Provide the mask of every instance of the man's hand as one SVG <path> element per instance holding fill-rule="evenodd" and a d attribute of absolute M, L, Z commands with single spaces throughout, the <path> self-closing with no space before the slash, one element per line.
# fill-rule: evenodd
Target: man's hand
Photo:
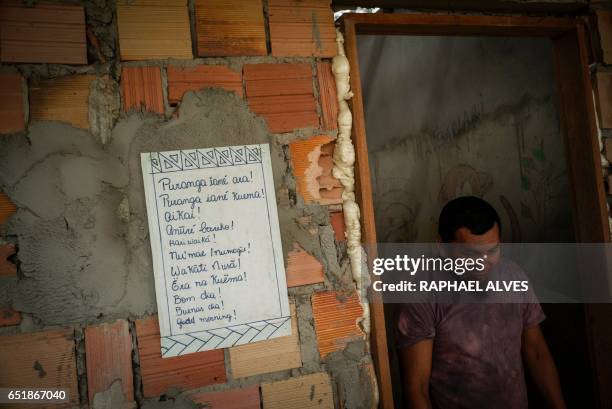
<path fill-rule="evenodd" d="M 420 341 L 413 345 L 400 349 L 400 357 L 403 375 L 403 381 L 406 393 L 406 401 L 408 409 L 430 409 L 432 408 L 429 396 L 429 383 L 431 372 L 432 360 L 433 340 L 427 340 Z"/>
<path fill-rule="evenodd" d="M 550 409 L 567 409 L 562 394 L 559 379 L 556 368 L 539 325 L 524 330 L 522 337 L 522 354 L 527 367 L 539 390 Z"/>

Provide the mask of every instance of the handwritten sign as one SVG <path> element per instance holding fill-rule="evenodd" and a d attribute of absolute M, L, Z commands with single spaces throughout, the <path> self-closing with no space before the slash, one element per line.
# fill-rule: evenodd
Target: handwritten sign
<path fill-rule="evenodd" d="M 254 342 L 291 334 L 291 324 L 269 148 L 266 144 L 147 153 L 142 153 L 141 158 L 150 234 L 161 340 L 162 358 Z"/>

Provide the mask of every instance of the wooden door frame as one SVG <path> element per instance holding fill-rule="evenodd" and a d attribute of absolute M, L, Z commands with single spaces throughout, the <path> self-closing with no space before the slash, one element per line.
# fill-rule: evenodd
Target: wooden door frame
<path fill-rule="evenodd" d="M 572 198 L 574 227 L 577 242 L 605 243 L 610 241 L 610 235 L 599 149 L 598 133 L 592 96 L 592 86 L 588 64 L 587 42 L 583 20 L 574 18 L 424 14 L 382 14 L 344 14 L 339 24 L 344 33 L 346 54 L 351 66 L 350 84 L 354 95 L 350 103 L 353 116 L 352 138 L 356 152 L 356 197 L 361 210 L 363 244 L 370 250 L 370 263 L 377 243 L 366 135 L 365 120 L 357 46 L 357 35 L 479 36 L 546 37 L 552 40 L 561 125 L 564 136 Z M 606 331 L 601 327 L 606 325 L 605 315 L 610 314 L 610 308 L 592 308 L 588 304 L 585 308 L 590 329 L 590 352 L 596 398 L 600 408 L 612 407 L 612 392 L 606 385 L 612 378 L 612 352 L 606 352 L 598 335 Z M 372 353 L 379 385 L 380 408 L 389 409 L 394 407 L 383 304 L 379 293 L 370 292 L 372 329 L 371 336 Z"/>

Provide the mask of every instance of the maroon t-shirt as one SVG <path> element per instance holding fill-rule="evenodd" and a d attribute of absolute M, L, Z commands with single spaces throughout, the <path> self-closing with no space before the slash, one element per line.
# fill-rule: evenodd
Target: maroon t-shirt
<path fill-rule="evenodd" d="M 399 311 L 397 323 L 398 347 L 406 347 L 426 339 L 433 339 L 433 351 L 430 384 L 430 399 L 434 409 L 526 409 L 528 404 L 521 353 L 522 334 L 525 329 L 539 324 L 545 317 L 532 292 L 525 297 L 533 302 L 496 304 L 490 303 L 464 304 L 415 303 L 402 305 Z M 511 264 L 506 264 L 504 269 L 513 280 L 524 275 Z"/>

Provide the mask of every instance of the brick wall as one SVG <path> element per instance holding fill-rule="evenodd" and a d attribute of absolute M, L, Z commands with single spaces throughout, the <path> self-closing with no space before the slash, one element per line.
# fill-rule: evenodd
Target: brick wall
<path fill-rule="evenodd" d="M 0 186 L 0 296 L 0 387 L 19 386 L 61 387 L 70 390 L 70 407 L 122 408 L 145 407 L 193 407 L 194 403 L 213 408 L 322 408 L 371 406 L 373 368 L 358 321 L 362 313 L 347 266 L 341 203 L 342 186 L 331 174 L 336 125 L 336 94 L 329 60 L 336 54 L 334 22 L 329 0 L 207 0 L 123 1 L 111 2 L 57 3 L 26 7 L 20 0 L 0 4 L 0 144 L 27 149 L 33 155 L 46 142 L 30 138 L 56 128 L 90 140 L 82 148 L 58 147 L 59 167 L 64 167 L 62 148 L 83 157 L 112 148 L 116 128 L 153 119 L 170 124 L 179 117 L 185 93 L 210 88 L 222 89 L 245 102 L 249 110 L 259 116 L 284 154 L 287 172 L 277 193 L 279 208 L 290 210 L 291 218 L 281 218 L 283 232 L 291 225 L 299 234 L 283 235 L 288 286 L 293 315 L 293 336 L 162 360 L 160 353 L 159 329 L 154 309 L 98 307 L 79 283 L 79 271 L 51 271 L 55 274 L 70 276 L 71 289 L 60 288 L 56 302 L 75 298 L 63 308 L 74 310 L 62 322 L 30 300 L 28 292 L 36 288 L 36 297 L 47 297 L 56 290 L 34 284 L 46 274 L 43 268 L 29 269 L 25 254 L 53 258 L 53 253 L 41 254 L 54 245 L 51 231 L 42 244 L 15 228 L 30 218 L 46 217 L 29 206 L 29 200 L 51 201 L 57 187 L 30 193 L 37 199 L 27 199 L 18 187 L 18 163 L 7 154 L 1 173 L 9 181 Z M 116 208 L 122 221 L 133 227 L 126 198 Z M 143 292 L 152 286 L 153 272 L 146 270 Z M 75 200 L 55 205 L 62 209 L 77 204 Z M 84 170 L 72 161 L 72 174 Z M 119 168 L 118 181 L 129 171 Z M 351 397 L 340 391 L 360 390 Z M 75 221 L 65 217 L 66 229 Z"/>
<path fill-rule="evenodd" d="M 214 408 L 247 408 L 370 407 L 372 364 L 356 322 L 361 312 L 347 268 L 340 185 L 331 174 L 331 156 L 336 135 L 336 104 L 329 59 L 335 54 L 333 14 L 328 0 L 171 0 L 103 1 L 85 1 L 82 5 L 55 3 L 27 7 L 17 0 L 0 4 L 0 144 L 27 149 L 32 133 L 43 134 L 50 128 L 91 140 L 98 147 L 85 146 L 83 157 L 107 148 L 117 127 L 124 129 L 151 118 L 171 124 L 179 117 L 186 93 L 213 87 L 233 94 L 261 119 L 284 154 L 287 171 L 277 192 L 279 208 L 292 216 L 281 218 L 281 229 L 294 232 L 283 237 L 294 332 L 293 336 L 227 349 L 161 360 L 157 320 L 153 309 L 129 308 L 96 310 L 95 298 L 84 311 L 80 310 L 89 296 L 78 284 L 79 270 L 54 272 L 75 277 L 69 289 L 48 285 L 37 291 L 48 269 L 28 270 L 23 254 L 51 257 L 39 248 L 52 249 L 53 228 L 46 234 L 51 244 L 45 248 L 28 235 L 14 233 L 14 225 L 44 216 L 30 206 L 12 181 L 11 166 L 27 173 L 17 161 L 2 155 L 0 196 L 0 386 L 57 386 L 70 390 L 72 400 L 66 407 L 126 408 L 133 407 L 193 407 L 195 402 Z M 612 135 L 612 69 L 612 9 L 604 1 L 592 4 L 598 32 L 593 34 L 599 57 L 594 78 L 599 121 L 606 148 Z M 64 322 L 55 322 L 46 308 L 35 309 L 31 300 L 54 292 L 77 300 L 64 308 L 74 310 Z M 137 231 L 126 200 L 118 204 L 119 218 Z M 53 200 L 54 186 L 32 193 L 41 204 Z M 126 281 L 149 292 L 153 279 L 152 271 L 145 271 L 148 282 Z M 31 151 L 35 163 L 40 155 L 37 141 Z M 67 230 L 72 220 L 65 220 Z"/>

